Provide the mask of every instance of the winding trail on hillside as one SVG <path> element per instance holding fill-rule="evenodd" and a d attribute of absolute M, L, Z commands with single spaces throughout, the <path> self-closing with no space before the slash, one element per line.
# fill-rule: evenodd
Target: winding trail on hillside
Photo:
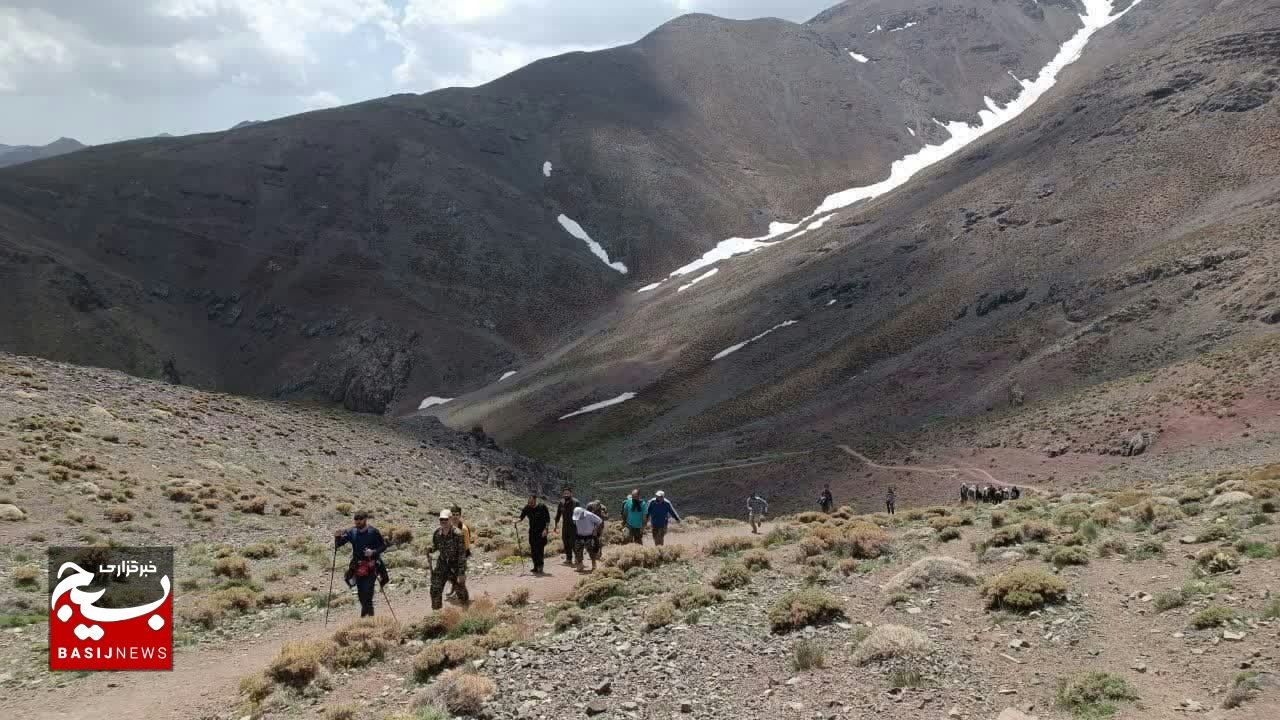
<path fill-rule="evenodd" d="M 985 469 L 974 466 L 951 467 L 933 466 L 898 465 L 886 465 L 875 462 L 860 452 L 844 444 L 838 444 L 836 447 L 863 463 L 877 469 L 900 472 L 914 472 L 932 474 L 943 474 L 952 475 L 960 473 L 974 479 L 1000 486 L 1016 486 L 1020 489 L 1044 493 L 1044 489 L 1038 486 L 1024 483 L 1011 483 L 999 480 Z"/>
<path fill-rule="evenodd" d="M 779 461 L 792 457 L 810 454 L 815 450 L 781 452 L 727 461 L 695 464 L 670 469 L 641 477 L 598 485 L 596 489 L 607 490 L 625 489 L 631 487 L 641 487 L 662 482 L 669 482 L 687 477 L 755 466 Z"/>
<path fill-rule="evenodd" d="M 239 679 L 262 671 L 287 641 L 327 638 L 342 625 L 354 619 L 359 607 L 349 604 L 334 612 L 327 626 L 320 620 L 280 624 L 252 637 L 239 638 L 231 642 L 176 650 L 172 672 L 124 673 L 99 672 L 82 679 L 71 679 L 64 687 L 8 693 L 0 703 L 0 708 L 7 717 L 44 718 L 63 720 L 116 720 L 123 718 L 154 720 L 185 720 L 225 717 L 238 700 Z M 518 586 L 530 588 L 530 601 L 553 602 L 566 598 L 582 575 L 570 567 L 561 565 L 558 557 L 548 554 L 547 573 L 536 577 L 524 567 L 518 571 L 474 578 L 469 585 L 474 599 L 486 595 L 498 602 Z M 414 623 L 431 612 L 429 595 L 426 586 L 404 593 L 393 583 L 387 587 L 398 617 L 402 623 Z M 740 524 L 673 533 L 667 537 L 670 545 L 683 545 L 696 555 L 715 537 L 751 534 L 749 526 Z M 386 602 L 378 597 L 377 613 L 386 614 Z"/>

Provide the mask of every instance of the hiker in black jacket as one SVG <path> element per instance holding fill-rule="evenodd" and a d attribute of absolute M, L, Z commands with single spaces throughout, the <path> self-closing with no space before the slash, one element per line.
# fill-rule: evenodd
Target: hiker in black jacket
<path fill-rule="evenodd" d="M 356 587 L 361 607 L 361 617 L 374 616 L 374 605 L 373 601 L 375 581 L 380 581 L 385 585 L 387 581 L 387 574 L 380 557 L 386 549 L 386 545 L 379 531 L 367 523 L 367 513 L 357 511 L 354 516 L 354 528 L 335 530 L 335 548 L 351 543 L 352 549 L 352 558 L 344 577 L 348 585 Z"/>
<path fill-rule="evenodd" d="M 521 520 L 528 519 L 529 523 L 528 536 L 531 559 L 533 563 L 533 573 L 538 574 L 544 573 L 544 552 L 549 532 L 549 525 L 551 521 L 549 510 L 539 499 L 536 495 L 531 495 L 526 505 L 522 510 L 519 518 L 512 522 L 517 526 Z"/>
<path fill-rule="evenodd" d="M 561 528 L 561 533 L 565 556 L 565 565 L 574 565 L 574 549 L 577 533 L 573 517 L 573 510 L 579 506 L 578 502 L 573 496 L 571 488 L 564 488 L 562 500 L 558 503 L 555 521 Z"/>
<path fill-rule="evenodd" d="M 822 492 L 819 497 L 820 510 L 825 513 L 831 513 L 834 506 L 834 499 L 829 484 L 825 484 Z"/>

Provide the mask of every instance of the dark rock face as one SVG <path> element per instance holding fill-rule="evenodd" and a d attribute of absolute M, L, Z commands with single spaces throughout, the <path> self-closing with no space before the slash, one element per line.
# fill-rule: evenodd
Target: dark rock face
<path fill-rule="evenodd" d="M 512 363 L 538 356 L 565 334 L 607 312 L 617 297 L 699 256 L 725 237 L 760 235 L 771 220 L 794 220 L 831 192 L 883 179 L 893 161 L 942 136 L 930 119 L 973 117 L 987 96 L 1004 97 L 1017 88 L 1007 69 L 1026 77 L 1036 72 L 1079 25 L 1071 10 L 1049 5 L 1034 19 L 1020 5 L 979 0 L 882 0 L 843 4 L 803 25 L 768 19 L 743 22 L 698 15 L 681 16 L 627 47 L 544 59 L 483 87 L 398 96 L 271 121 L 239 124 L 233 131 L 105 145 L 0 171 L 0 238 L 25 252 L 79 274 L 94 291 L 71 295 L 81 316 L 110 305 L 114 313 L 86 329 L 59 315 L 68 293 L 25 281 L 11 284 L 0 299 L 29 322 L 0 321 L 0 347 L 77 362 L 86 359 L 73 343 L 94 347 L 93 363 L 124 369 L 157 367 L 172 353 L 192 384 L 263 395 L 287 387 L 375 412 L 412 410 L 424 394 L 457 395 L 487 384 Z M 615 273 L 557 224 L 561 212 L 577 222 L 630 272 Z M 382 321 L 398 329 L 391 339 L 360 344 L 338 328 Z M 859 64 L 847 54 L 851 46 L 877 59 Z M 853 302 L 859 290 L 835 292 L 844 305 Z"/>
<path fill-rule="evenodd" d="M 1017 289 L 1010 289 L 997 293 L 985 293 L 979 297 L 975 305 L 975 315 L 984 316 L 1002 306 L 1018 302 L 1025 298 L 1028 292 L 1027 287 Z"/>
<path fill-rule="evenodd" d="M 351 329 L 328 357 L 313 364 L 302 378 L 277 389 L 276 396 L 288 396 L 305 391 L 314 392 L 353 411 L 381 413 L 393 402 L 408 380 L 412 367 L 412 357 L 408 348 L 418 339 L 413 334 L 400 330 L 381 320 L 371 320 Z"/>

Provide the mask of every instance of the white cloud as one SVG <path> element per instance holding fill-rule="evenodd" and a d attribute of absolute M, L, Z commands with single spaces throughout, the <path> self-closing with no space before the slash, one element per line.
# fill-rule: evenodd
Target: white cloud
<path fill-rule="evenodd" d="M 337 106 L 342 104 L 342 100 L 335 94 L 331 92 L 322 90 L 300 98 L 301 103 L 308 109 L 320 109 Z"/>
<path fill-rule="evenodd" d="M 709 12 L 738 18 L 771 15 L 802 21 L 833 0 L 0 0 L 0 104 L 23 107 L 23 113 L 0 113 L 0 143 L 43 142 L 64 134 L 93 143 L 157 133 L 220 129 L 244 118 L 261 119 L 404 90 L 423 92 L 449 85 L 474 85 L 487 82 L 542 57 L 629 43 L 683 12 Z M 95 98 L 99 103 L 92 114 L 75 111 Z"/>

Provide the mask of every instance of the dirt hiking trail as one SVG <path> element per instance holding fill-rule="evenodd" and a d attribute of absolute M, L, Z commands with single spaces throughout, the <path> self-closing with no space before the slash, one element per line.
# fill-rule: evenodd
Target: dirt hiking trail
<path fill-rule="evenodd" d="M 279 624 L 254 637 L 190 649 L 176 648 L 173 672 L 127 673 L 98 672 L 82 679 L 73 679 L 64 688 L 11 694 L 0 701 L 0 708 L 10 717 L 74 720 L 162 719 L 185 720 L 213 718 L 226 713 L 237 700 L 239 679 L 264 669 L 286 641 L 324 638 L 357 617 L 358 606 L 345 605 L 332 613 L 327 628 L 322 620 Z M 571 567 L 562 565 L 561 557 L 548 554 L 545 575 L 535 576 L 525 566 L 514 572 L 475 578 L 469 585 L 474 599 L 486 595 L 499 602 L 514 589 L 523 585 L 531 590 L 530 600 L 545 602 L 563 600 L 583 575 Z M 750 527 L 744 524 L 673 533 L 667 537 L 669 545 L 683 545 L 693 554 L 699 553 L 714 537 L 750 535 Z M 428 590 L 424 586 L 405 596 L 392 583 L 387 590 L 401 623 L 414 623 L 431 612 Z M 378 615 L 388 615 L 386 601 L 380 595 L 376 598 Z"/>

